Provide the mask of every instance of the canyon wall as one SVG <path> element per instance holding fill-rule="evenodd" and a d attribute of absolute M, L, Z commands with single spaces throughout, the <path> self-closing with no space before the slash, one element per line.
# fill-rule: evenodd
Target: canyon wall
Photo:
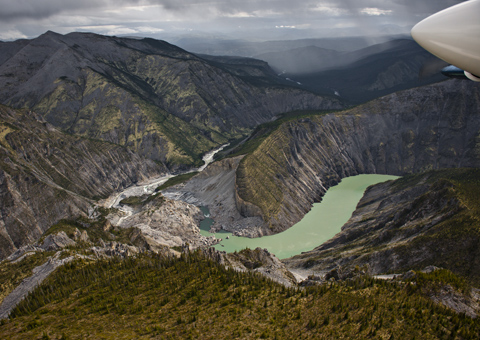
<path fill-rule="evenodd" d="M 480 85 L 465 81 L 451 80 L 433 85 L 399 92 L 342 112 L 324 115 L 316 115 L 287 122 L 281 125 L 261 143 L 257 149 L 242 160 L 237 171 L 237 191 L 242 200 L 258 206 L 268 230 L 272 233 L 283 231 L 299 221 L 315 202 L 319 202 L 328 188 L 338 183 L 342 178 L 359 174 L 379 174 L 402 175 L 443 168 L 470 167 L 480 167 Z M 255 209 L 240 209 L 247 214 Z"/>

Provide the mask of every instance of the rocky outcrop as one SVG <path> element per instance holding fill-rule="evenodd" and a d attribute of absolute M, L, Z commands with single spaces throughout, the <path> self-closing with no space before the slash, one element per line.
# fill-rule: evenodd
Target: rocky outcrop
<path fill-rule="evenodd" d="M 480 282 L 480 272 L 477 261 L 480 257 L 477 216 L 478 210 L 477 195 L 479 188 L 480 171 L 476 169 L 449 169 L 408 176 L 398 180 L 378 184 L 368 188 L 352 216 L 337 235 L 313 250 L 282 261 L 292 268 L 302 268 L 319 272 L 325 272 L 339 269 L 347 273 L 362 267 L 371 275 L 386 273 L 397 273 L 433 265 L 444 268 L 475 282 Z"/>
<path fill-rule="evenodd" d="M 93 200 L 101 198 L 144 179 L 164 173 L 167 168 L 134 154 L 131 150 L 108 143 L 72 136 L 59 131 L 33 112 L 14 110 L 0 105 L 0 259 L 4 258 L 20 247 L 34 242 L 52 225 L 60 220 L 80 216 L 88 216 L 92 211 Z"/>
<path fill-rule="evenodd" d="M 217 251 L 212 248 L 210 248 L 204 252 L 207 256 L 213 259 L 218 263 L 229 268 L 239 271 L 251 271 L 259 273 L 268 278 L 288 287 L 295 286 L 297 282 L 294 276 L 277 257 L 266 249 L 257 248 L 253 250 L 251 249 L 245 249 L 239 252 L 231 253 L 221 252 Z"/>
<path fill-rule="evenodd" d="M 244 158 L 239 165 L 236 182 L 239 196 L 244 200 L 259 207 L 267 229 L 272 233 L 284 230 L 300 220 L 311 207 L 312 203 L 320 201 L 325 191 L 345 177 L 360 174 L 379 174 L 402 175 L 426 171 L 431 169 L 480 166 L 479 140 L 480 122 L 480 85 L 473 83 L 452 80 L 430 86 L 397 93 L 373 101 L 341 113 L 311 116 L 284 123 L 265 139 L 255 151 Z"/>
<path fill-rule="evenodd" d="M 122 212 L 109 214 L 108 218 L 112 224 L 124 228 L 128 228 L 133 227 L 139 229 L 146 238 L 145 243 L 149 238 L 157 244 L 170 247 L 181 246 L 188 244 L 191 248 L 195 248 L 207 246 L 218 243 L 214 236 L 208 237 L 202 236 L 198 227 L 200 220 L 204 218 L 203 214 L 199 208 L 191 204 L 181 201 L 171 200 L 158 196 L 154 199 L 152 199 L 139 209 L 135 211 L 129 216 L 124 216 Z"/>
<path fill-rule="evenodd" d="M 77 243 L 76 242 L 69 238 L 64 231 L 62 231 L 56 234 L 51 234 L 46 237 L 40 247 L 41 248 L 47 251 L 53 251 L 61 249 L 69 246 L 73 246 Z"/>

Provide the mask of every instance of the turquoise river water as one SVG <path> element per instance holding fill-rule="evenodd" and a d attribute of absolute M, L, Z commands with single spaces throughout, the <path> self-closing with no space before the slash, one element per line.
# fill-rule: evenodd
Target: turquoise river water
<path fill-rule="evenodd" d="M 230 252 L 238 251 L 248 247 L 252 249 L 257 247 L 266 248 L 280 259 L 290 257 L 315 248 L 334 236 L 348 220 L 354 211 L 366 188 L 371 185 L 398 178 L 397 176 L 381 175 L 361 175 L 345 178 L 336 186 L 329 189 L 324 196 L 321 203 L 315 203 L 311 211 L 305 215 L 302 220 L 282 233 L 256 238 L 237 237 L 227 232 L 216 232 L 215 236 L 224 240 L 214 247 L 218 250 Z M 207 217 L 200 225 L 201 235 L 210 236 L 209 230 L 213 220 Z M 203 212 L 208 216 L 208 208 L 202 208 Z"/>

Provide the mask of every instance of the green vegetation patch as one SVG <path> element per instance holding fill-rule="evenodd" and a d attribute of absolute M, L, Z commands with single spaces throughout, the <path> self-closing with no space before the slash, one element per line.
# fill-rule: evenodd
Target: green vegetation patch
<path fill-rule="evenodd" d="M 147 195 L 143 195 L 145 196 L 133 196 L 122 199 L 119 203 L 123 205 L 138 206 L 142 206 L 149 196 Z"/>
<path fill-rule="evenodd" d="M 165 189 L 175 185 L 180 184 L 186 182 L 199 173 L 195 171 L 196 172 L 192 172 L 176 176 L 169 179 L 165 183 L 158 187 L 157 187 L 155 191 L 158 192 Z"/>
<path fill-rule="evenodd" d="M 328 284 L 306 289 L 286 288 L 252 272 L 242 273 L 227 269 L 204 257 L 200 251 L 176 258 L 147 255 L 124 259 L 117 258 L 95 262 L 75 261 L 60 268 L 13 310 L 12 318 L 0 324 L 0 334 L 7 339 L 38 339 L 42 337 L 81 339 L 296 339 L 300 337 L 306 339 L 369 339 L 476 339 L 480 331 L 480 320 L 459 315 L 434 303 L 409 284 L 376 280 L 369 277 L 361 277 L 344 282 Z"/>
<path fill-rule="evenodd" d="M 465 295 L 470 295 L 471 289 L 472 287 L 465 278 L 459 276 L 448 270 L 444 269 L 438 269 L 428 273 L 418 272 L 412 281 L 416 282 L 417 287 L 424 290 L 426 292 L 437 292 L 444 287 L 448 285 Z"/>

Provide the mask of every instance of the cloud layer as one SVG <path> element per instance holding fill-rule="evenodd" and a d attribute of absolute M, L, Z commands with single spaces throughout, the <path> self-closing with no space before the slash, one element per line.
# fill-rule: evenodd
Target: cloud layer
<path fill-rule="evenodd" d="M 162 32 L 201 31 L 228 32 L 254 30 L 284 29 L 309 30 L 322 36 L 322 31 L 332 32 L 344 28 L 359 29 L 359 33 L 373 34 L 378 27 L 387 24 L 408 27 L 435 12 L 463 1 L 460 0 L 329 0 L 298 0 L 294 1 L 288 0 L 14 0 L 0 0 L 0 39 L 5 40 L 38 36 L 47 30 L 51 30 L 61 33 L 76 31 L 90 31 L 102 34 L 118 35 L 125 34 L 142 34 L 146 36 Z"/>

